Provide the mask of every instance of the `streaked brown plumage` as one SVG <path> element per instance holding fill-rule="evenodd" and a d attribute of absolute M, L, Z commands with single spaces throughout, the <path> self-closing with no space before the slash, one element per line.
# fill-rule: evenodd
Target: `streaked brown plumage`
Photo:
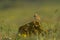
<path fill-rule="evenodd" d="M 22 34 L 26 34 L 27 36 L 31 36 L 32 34 L 37 35 L 38 32 L 38 35 L 44 30 L 40 28 L 41 26 L 39 21 L 40 19 L 38 15 L 36 15 L 38 14 L 34 15 L 34 20 L 33 21 L 26 24 L 22 26 L 21 25 L 18 31 L 18 34 L 19 32 L 22 36 Z"/>

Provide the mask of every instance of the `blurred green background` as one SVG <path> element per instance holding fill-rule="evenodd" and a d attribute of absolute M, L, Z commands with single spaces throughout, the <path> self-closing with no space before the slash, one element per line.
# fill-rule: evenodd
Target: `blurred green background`
<path fill-rule="evenodd" d="M 17 33 L 18 32 L 18 28 L 22 25 L 26 23 L 31 21 L 33 17 L 34 13 L 37 13 L 41 18 L 42 23 L 41 23 L 43 27 L 47 29 L 48 28 L 53 28 L 51 29 L 57 28 L 58 30 L 57 35 L 60 35 L 59 32 L 60 28 L 59 30 L 60 26 L 60 1 L 58 0 L 0 0 L 0 33 L 2 33 L 2 35 L 8 34 L 12 35 L 13 33 Z"/>

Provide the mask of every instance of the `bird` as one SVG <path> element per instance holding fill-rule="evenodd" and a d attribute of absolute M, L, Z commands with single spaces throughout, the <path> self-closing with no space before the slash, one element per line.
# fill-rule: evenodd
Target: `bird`
<path fill-rule="evenodd" d="M 34 17 L 34 20 L 30 22 L 19 27 L 18 32 L 19 35 L 20 33 L 20 36 L 25 37 L 29 37 L 33 35 L 31 34 L 36 35 L 37 35 L 37 32 L 39 36 L 40 34 L 40 33 L 44 31 L 45 32 L 42 28 L 41 30 L 40 20 L 40 16 L 39 18 L 38 14 L 34 14 L 33 19 Z"/>

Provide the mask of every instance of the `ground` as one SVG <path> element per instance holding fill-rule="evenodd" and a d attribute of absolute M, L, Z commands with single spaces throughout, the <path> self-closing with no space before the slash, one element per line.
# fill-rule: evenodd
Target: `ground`
<path fill-rule="evenodd" d="M 57 2 L 47 2 L 49 3 L 43 2 L 45 3 L 37 2 L 30 2 L 32 3 L 28 2 L 15 2 L 11 4 L 9 3 L 11 2 L 1 2 L 0 5 L 1 3 L 0 8 L 0 33 L 1 37 L 0 38 L 3 37 L 2 39 L 6 40 L 4 39 L 6 35 L 7 37 L 12 38 L 12 40 L 15 40 L 17 37 L 17 35 L 16 35 L 18 31 L 18 29 L 20 26 L 25 24 L 26 23 L 30 22 L 30 21 L 34 19 L 32 17 L 36 11 L 38 15 L 39 13 L 39 15 L 41 18 L 41 24 L 44 30 L 48 29 L 55 30 L 56 28 L 57 32 L 51 32 L 53 33 L 48 35 L 50 37 L 45 36 L 47 37 L 41 37 L 43 36 L 40 37 L 41 39 L 42 40 L 45 38 L 46 40 L 51 39 L 49 40 L 53 40 L 53 37 L 55 40 L 59 40 L 60 38 L 60 34 L 59 29 L 60 31 L 59 27 L 60 29 L 60 18 L 59 20 L 60 16 L 60 9 L 59 2 L 55 3 Z M 37 39 L 37 36 L 33 36 L 35 37 L 30 37 L 32 38 L 28 40 L 31 40 Z M 5 3 L 6 5 L 9 4 L 12 6 L 7 8 L 6 8 Z M 57 13 L 56 10 L 56 9 L 58 9 Z M 49 35 L 53 35 L 51 36 Z M 4 6 L 5 6 L 5 7 L 4 8 Z M 21 39 L 22 39 L 22 38 L 21 37 Z M 24 37 L 24 39 L 25 39 L 25 38 Z M 53 36 L 54 35 L 54 37 Z"/>

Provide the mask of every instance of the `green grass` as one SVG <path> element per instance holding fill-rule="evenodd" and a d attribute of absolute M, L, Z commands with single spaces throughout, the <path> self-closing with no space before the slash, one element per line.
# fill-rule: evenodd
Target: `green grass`
<path fill-rule="evenodd" d="M 43 6 L 40 7 L 39 5 L 36 6 L 36 5 L 30 3 L 30 5 L 28 5 L 26 2 L 24 7 L 21 7 L 21 5 L 19 5 L 19 3 L 17 3 L 13 8 L 3 9 L 3 10 L 0 10 L 0 33 L 2 36 L 4 40 L 6 39 L 4 39 L 5 35 L 12 38 L 12 40 L 15 40 L 16 39 L 16 35 L 20 26 L 31 21 L 34 14 L 37 11 L 38 13 L 37 14 L 39 14 L 40 17 L 41 17 L 41 25 L 45 31 L 46 29 L 52 29 L 53 30 L 57 28 L 57 32 L 56 33 L 53 32 L 52 34 L 55 35 L 56 38 L 56 40 L 59 40 L 60 39 L 60 36 L 58 37 L 58 35 L 60 35 L 59 33 L 60 33 L 59 31 L 59 28 L 60 28 L 60 19 L 59 19 L 60 17 L 59 17 L 60 16 L 60 9 L 59 6 L 57 6 L 56 7 L 54 6 L 52 7 L 52 6 L 46 6 L 44 5 L 44 7 Z M 40 37 L 41 38 L 41 40 L 44 38 L 45 38 L 45 40 L 48 40 L 49 39 L 53 40 L 53 36 L 52 37 L 43 37 L 42 36 Z M 36 40 L 37 39 L 36 36 L 30 39 L 24 39 L 24 40 Z M 57 13 L 55 14 L 55 10 L 56 10 L 56 8 L 59 8 Z M 46 36 L 52 35 L 50 34 Z M 23 40 L 23 38 L 21 38 Z M 40 8 L 38 9 L 38 8 Z M 23 3 L 22 4 L 23 4 Z M 17 4 L 18 4 L 18 5 Z M 58 17 L 59 17 L 59 18 Z M 59 20 L 59 21 L 58 20 Z"/>

